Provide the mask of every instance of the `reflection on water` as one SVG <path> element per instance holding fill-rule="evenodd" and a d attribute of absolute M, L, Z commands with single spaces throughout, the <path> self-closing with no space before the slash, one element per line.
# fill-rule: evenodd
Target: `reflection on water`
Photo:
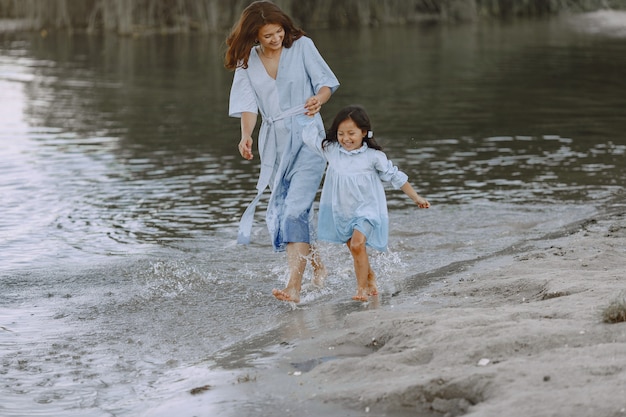
<path fill-rule="evenodd" d="M 365 307 L 348 301 L 354 287 L 353 269 L 346 247 L 320 246 L 331 275 L 324 291 L 304 285 L 304 306 L 295 311 L 271 298 L 270 291 L 285 281 L 284 257 L 270 254 L 261 205 L 251 247 L 235 246 L 237 220 L 253 196 L 259 160 L 245 161 L 238 157 L 239 122 L 226 116 L 232 74 L 221 68 L 222 37 L 168 36 L 140 39 L 57 35 L 47 37 L 0 34 L 0 318 L 1 374 L 10 383 L 0 389 L 0 396 L 14 398 L 0 407 L 0 414 L 14 416 L 28 410 L 46 415 L 133 415 L 185 385 L 203 382 L 207 362 L 238 368 L 279 338 L 292 339 L 334 325 L 348 313 Z M 341 106 L 357 102 L 368 108 L 377 137 L 389 156 L 433 204 L 431 210 L 416 210 L 402 193 L 390 191 L 390 253 L 371 255 L 379 277 L 380 309 L 401 299 L 419 302 L 429 278 L 443 276 L 448 265 L 484 257 L 560 229 L 593 213 L 596 207 L 623 197 L 626 145 L 624 107 L 626 44 L 623 37 L 581 30 L 564 20 L 456 27 L 406 27 L 314 32 L 310 33 L 343 85 L 322 111 L 327 123 Z"/>

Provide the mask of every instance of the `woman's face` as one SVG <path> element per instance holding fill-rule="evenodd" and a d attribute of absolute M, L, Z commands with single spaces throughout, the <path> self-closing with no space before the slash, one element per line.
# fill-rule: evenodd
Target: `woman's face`
<path fill-rule="evenodd" d="M 338 127 L 337 134 L 337 138 L 342 147 L 347 151 L 355 150 L 361 148 L 363 143 L 363 139 L 367 132 L 362 130 L 355 124 L 353 120 L 347 119 L 340 123 Z"/>
<path fill-rule="evenodd" d="M 282 48 L 285 32 L 282 26 L 277 24 L 268 24 L 263 26 L 259 30 L 258 35 L 258 39 L 261 46 L 263 50 L 277 51 Z"/>

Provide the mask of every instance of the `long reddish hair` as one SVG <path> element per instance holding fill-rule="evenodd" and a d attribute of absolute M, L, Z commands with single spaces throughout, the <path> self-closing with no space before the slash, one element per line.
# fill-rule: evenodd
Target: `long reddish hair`
<path fill-rule="evenodd" d="M 247 68 L 251 48 L 258 42 L 258 34 L 260 29 L 267 24 L 276 24 L 282 26 L 285 32 L 283 43 L 283 47 L 287 48 L 291 47 L 294 41 L 305 35 L 305 32 L 294 24 L 291 18 L 272 2 L 264 0 L 251 3 L 243 12 L 239 20 L 234 26 L 226 40 L 227 49 L 224 64 L 227 69 L 233 70 L 239 67 Z"/>

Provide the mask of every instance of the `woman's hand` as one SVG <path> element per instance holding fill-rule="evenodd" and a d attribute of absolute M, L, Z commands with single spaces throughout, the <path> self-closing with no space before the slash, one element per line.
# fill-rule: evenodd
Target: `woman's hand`
<path fill-rule="evenodd" d="M 305 114 L 308 116 L 314 116 L 315 114 L 320 112 L 322 104 L 323 104 L 321 99 L 316 95 L 315 95 L 311 97 L 306 101 L 304 106 L 307 111 Z"/>
<path fill-rule="evenodd" d="M 251 160 L 253 159 L 252 146 L 253 141 L 251 137 L 249 136 L 244 136 L 246 137 L 242 137 L 239 143 L 238 148 L 241 155 L 244 159 Z"/>
<path fill-rule="evenodd" d="M 319 90 L 316 95 L 313 96 L 306 100 L 304 107 L 307 110 L 306 115 L 313 116 L 321 111 L 321 106 L 330 100 L 332 93 L 331 89 L 326 86 L 322 86 Z"/>

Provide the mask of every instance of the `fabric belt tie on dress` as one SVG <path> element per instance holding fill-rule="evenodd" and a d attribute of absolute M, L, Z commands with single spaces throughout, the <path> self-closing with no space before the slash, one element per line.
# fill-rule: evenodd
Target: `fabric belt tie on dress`
<path fill-rule="evenodd" d="M 259 151 L 261 163 L 261 167 L 258 181 L 256 186 L 257 194 L 250 204 L 248 205 L 241 218 L 239 226 L 237 244 L 249 244 L 254 216 L 256 208 L 265 189 L 268 187 L 276 159 L 276 142 L 267 140 L 274 132 L 274 122 L 305 113 L 306 111 L 303 104 L 291 108 L 280 113 L 272 117 L 267 116 L 261 112 L 262 118 L 262 123 L 259 134 Z"/>

